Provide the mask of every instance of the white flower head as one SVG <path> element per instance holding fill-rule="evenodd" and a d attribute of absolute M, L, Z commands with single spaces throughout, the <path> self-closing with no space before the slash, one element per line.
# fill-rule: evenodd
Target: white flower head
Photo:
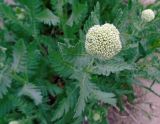
<path fill-rule="evenodd" d="M 119 53 L 122 47 L 119 34 L 120 34 L 117 28 L 112 24 L 107 23 L 101 26 L 99 25 L 96 25 L 90 28 L 87 33 L 86 36 L 85 48 L 88 54 L 92 55 L 101 59 L 110 59 L 114 56 Z"/>
<path fill-rule="evenodd" d="M 141 15 L 141 19 L 146 22 L 150 22 L 151 21 L 155 18 L 155 14 L 153 10 L 149 9 L 145 9 L 147 10 L 143 10 Z"/>
<path fill-rule="evenodd" d="M 17 121 L 10 121 L 9 124 L 19 124 L 19 122 Z"/>

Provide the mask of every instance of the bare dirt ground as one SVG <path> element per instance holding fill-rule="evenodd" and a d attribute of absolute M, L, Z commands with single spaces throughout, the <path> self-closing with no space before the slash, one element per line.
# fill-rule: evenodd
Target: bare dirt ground
<path fill-rule="evenodd" d="M 135 89 L 137 94 L 139 97 L 136 101 L 134 105 L 132 105 L 128 103 L 126 103 L 126 106 L 125 111 L 127 112 L 121 113 L 118 112 L 118 108 L 113 110 L 113 108 L 111 108 L 110 113 L 111 113 L 108 117 L 110 121 L 110 124 L 160 124 L 160 97 L 159 97 L 152 93 L 148 91 L 144 90 L 143 90 L 140 88 L 136 87 Z M 160 94 L 160 84 L 154 84 L 152 88 L 155 92 Z M 151 85 L 151 81 L 146 80 L 142 79 L 139 80 L 144 84 L 144 85 L 149 87 Z"/>
<path fill-rule="evenodd" d="M 139 119 L 140 124 L 160 124 L 160 97 L 157 96 L 150 92 L 148 92 L 144 101 L 144 104 L 142 101 L 142 104 L 140 106 L 145 109 L 145 111 L 149 113 L 150 115 L 150 117 L 149 118 L 143 114 L 143 111 L 140 116 L 137 117 L 138 121 Z M 153 85 L 152 89 L 156 92 L 160 94 L 160 84 L 157 84 Z M 148 86 L 151 84 L 151 81 L 141 80 L 143 83 L 144 84 Z M 134 122 L 133 124 L 135 124 Z"/>

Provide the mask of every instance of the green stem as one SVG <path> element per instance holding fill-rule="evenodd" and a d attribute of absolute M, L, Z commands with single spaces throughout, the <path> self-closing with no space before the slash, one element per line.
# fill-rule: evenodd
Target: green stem
<path fill-rule="evenodd" d="M 91 73 L 92 72 L 92 68 L 91 68 L 94 62 L 94 58 L 92 56 L 92 58 L 85 71 L 88 73 Z"/>

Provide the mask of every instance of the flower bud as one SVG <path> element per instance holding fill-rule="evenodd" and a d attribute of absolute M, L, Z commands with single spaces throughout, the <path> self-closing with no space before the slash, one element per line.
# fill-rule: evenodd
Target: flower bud
<path fill-rule="evenodd" d="M 101 119 L 101 117 L 99 113 L 95 113 L 93 116 L 93 120 L 96 121 L 102 120 Z"/>
<path fill-rule="evenodd" d="M 141 19 L 146 22 L 150 22 L 151 21 L 155 18 L 155 14 L 153 10 L 149 9 L 145 9 L 147 10 L 143 10 L 141 15 Z"/>

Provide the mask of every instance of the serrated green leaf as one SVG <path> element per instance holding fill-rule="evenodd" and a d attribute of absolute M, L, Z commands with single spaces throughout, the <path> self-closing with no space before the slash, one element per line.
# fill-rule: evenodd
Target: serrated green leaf
<path fill-rule="evenodd" d="M 70 104 L 68 99 L 66 98 L 65 98 L 62 100 L 61 101 L 58 106 L 54 114 L 53 115 L 52 121 L 54 121 L 60 118 L 69 111 L 70 107 Z"/>
<path fill-rule="evenodd" d="M 114 73 L 126 70 L 133 70 L 135 69 L 134 65 L 130 64 L 127 63 L 122 60 L 110 60 L 104 63 L 98 63 L 92 68 L 94 68 L 93 71 L 94 74 L 109 76 L 111 74 L 109 73 Z"/>
<path fill-rule="evenodd" d="M 33 14 L 37 13 L 38 12 L 40 7 L 42 3 L 40 0 L 18 0 L 21 4 L 26 6 L 32 13 Z"/>
<path fill-rule="evenodd" d="M 25 84 L 19 93 L 19 96 L 27 96 L 33 100 L 36 105 L 40 105 L 38 104 L 42 103 L 42 94 L 39 88 L 36 86 L 32 84 Z"/>
<path fill-rule="evenodd" d="M 1 13 L 7 18 L 14 21 L 15 19 L 16 21 L 16 17 L 14 12 L 11 7 L 10 7 L 5 4 L 0 4 L 0 12 L 1 10 L 0 14 Z"/>
<path fill-rule="evenodd" d="M 58 95 L 56 94 L 61 94 L 63 90 L 59 87 L 57 85 L 48 83 L 49 84 L 45 84 L 47 85 L 47 89 L 49 93 L 53 96 Z"/>
<path fill-rule="evenodd" d="M 14 104 L 13 101 L 15 100 L 11 100 L 14 98 L 10 97 L 7 96 L 2 99 L 0 99 L 0 117 L 3 117 L 14 108 Z"/>
<path fill-rule="evenodd" d="M 72 73 L 74 69 L 73 65 L 69 61 L 65 60 L 59 52 L 52 52 L 52 53 L 49 58 L 52 68 L 53 66 L 54 71 L 58 73 L 60 76 L 65 77 L 69 77 Z"/>
<path fill-rule="evenodd" d="M 79 82 L 78 86 L 80 90 L 79 92 L 79 96 L 75 111 L 75 113 L 74 117 L 79 117 L 85 109 L 86 103 L 90 95 L 91 91 L 95 88 L 94 84 L 91 83 L 89 78 L 91 77 L 87 74 L 88 73 L 78 71 L 74 73 L 71 77 L 71 78 L 76 79 L 79 81 L 78 84 Z"/>
<path fill-rule="evenodd" d="M 28 46 L 27 53 L 27 71 L 29 75 L 32 75 L 36 73 L 36 69 L 38 69 L 38 67 L 41 55 L 40 56 L 40 52 L 36 47 L 35 48 L 33 44 L 32 44 Z"/>
<path fill-rule="evenodd" d="M 9 88 L 11 87 L 11 83 L 12 83 L 11 79 L 7 73 L 5 73 L 1 72 L 0 75 L 0 98 L 1 100 L 6 93 L 7 95 L 8 89 Z"/>
<path fill-rule="evenodd" d="M 100 9 L 100 5 L 98 1 L 95 6 L 93 12 L 92 10 L 91 14 L 86 22 L 85 21 L 84 28 L 83 29 L 85 33 L 89 30 L 88 29 L 94 25 L 98 25 L 100 22 L 99 23 L 100 15 L 100 11 L 99 13 Z"/>
<path fill-rule="evenodd" d="M 72 26 L 73 26 L 73 23 L 79 24 L 79 22 L 82 22 L 83 18 L 84 18 L 87 11 L 87 4 L 86 3 L 84 4 L 76 3 L 78 4 L 75 4 L 71 7 L 73 7 L 72 10 L 73 8 L 72 13 L 69 18 L 67 22 L 67 25 Z"/>
<path fill-rule="evenodd" d="M 95 99 L 96 99 L 105 103 L 107 103 L 113 106 L 117 105 L 116 104 L 116 99 L 114 98 L 115 96 L 113 93 L 109 93 L 98 90 L 93 90 L 92 94 L 94 95 Z"/>
<path fill-rule="evenodd" d="M 37 15 L 36 18 L 40 21 L 44 23 L 44 24 L 53 25 L 53 26 L 58 24 L 59 22 L 59 18 L 55 15 L 48 9 L 46 9 L 44 10 Z"/>
<path fill-rule="evenodd" d="M 27 71 L 26 68 L 27 70 L 26 66 L 27 52 L 26 47 L 23 41 L 24 40 L 19 40 L 21 41 L 17 41 L 16 45 L 14 47 L 13 53 L 13 57 L 12 70 L 15 72 L 23 72 Z"/>

